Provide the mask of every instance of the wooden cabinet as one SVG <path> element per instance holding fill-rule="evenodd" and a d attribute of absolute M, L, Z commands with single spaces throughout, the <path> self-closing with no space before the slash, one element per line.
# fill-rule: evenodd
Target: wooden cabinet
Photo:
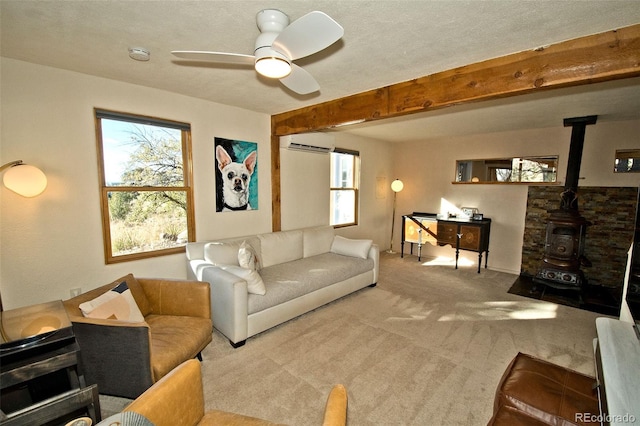
<path fill-rule="evenodd" d="M 439 246 L 450 245 L 456 249 L 456 270 L 458 266 L 459 251 L 464 250 L 478 252 L 478 274 L 481 268 L 483 253 L 485 258 L 485 269 L 487 268 L 491 219 L 485 218 L 481 220 L 458 220 L 454 219 L 442 220 L 438 219 L 438 224 L 437 241 Z"/>
<path fill-rule="evenodd" d="M 485 218 L 480 220 L 454 219 L 438 219 L 435 213 L 415 213 L 403 217 L 401 258 L 404 254 L 404 242 L 411 243 L 411 254 L 413 254 L 413 244 L 418 244 L 418 259 L 421 259 L 421 246 L 426 243 L 436 244 L 441 246 L 449 245 L 456 249 L 456 269 L 458 268 L 459 250 L 473 251 L 478 253 L 478 273 L 480 272 L 483 255 L 485 259 L 485 268 L 487 268 L 491 219 Z"/>

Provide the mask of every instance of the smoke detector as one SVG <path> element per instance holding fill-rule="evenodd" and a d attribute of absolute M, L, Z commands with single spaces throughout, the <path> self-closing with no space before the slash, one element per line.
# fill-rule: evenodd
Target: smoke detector
<path fill-rule="evenodd" d="M 147 49 L 139 47 L 133 47 L 128 49 L 129 53 L 129 57 L 135 60 L 140 61 L 148 61 L 150 58 L 150 53 Z"/>

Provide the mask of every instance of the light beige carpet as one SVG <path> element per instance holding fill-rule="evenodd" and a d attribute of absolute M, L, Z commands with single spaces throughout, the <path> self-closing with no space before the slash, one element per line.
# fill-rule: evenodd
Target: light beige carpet
<path fill-rule="evenodd" d="M 418 262 L 416 257 L 382 253 L 378 286 L 362 290 L 247 340 L 246 346 L 234 350 L 220 333 L 214 331 L 213 342 L 202 352 L 206 408 L 231 411 L 293 425 L 321 425 L 326 396 L 334 383 L 344 383 L 349 393 L 348 421 L 350 425 L 483 425 L 491 418 L 494 391 L 507 364 L 520 350 L 590 375 L 594 374 L 592 341 L 595 336 L 595 313 L 506 293 L 517 276 L 484 269 L 478 275 L 474 266 L 456 270 L 450 265 L 430 265 L 428 259 Z"/>

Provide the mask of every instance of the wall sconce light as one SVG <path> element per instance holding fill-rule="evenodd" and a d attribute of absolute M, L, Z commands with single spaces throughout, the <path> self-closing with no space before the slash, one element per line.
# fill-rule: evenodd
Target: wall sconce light
<path fill-rule="evenodd" d="M 392 254 L 396 252 L 393 251 L 393 239 L 395 222 L 396 204 L 396 198 L 398 192 L 402 191 L 404 185 L 402 181 L 396 178 L 391 184 L 391 188 L 394 193 L 392 223 L 391 233 L 390 248 L 387 252 Z"/>
<path fill-rule="evenodd" d="M 20 160 L 16 160 L 5 164 L 0 167 L 0 172 L 6 171 L 3 178 L 3 183 L 7 188 L 20 195 L 26 197 L 34 197 L 42 193 L 45 189 L 47 185 L 47 179 L 44 173 L 36 167 L 25 164 Z"/>

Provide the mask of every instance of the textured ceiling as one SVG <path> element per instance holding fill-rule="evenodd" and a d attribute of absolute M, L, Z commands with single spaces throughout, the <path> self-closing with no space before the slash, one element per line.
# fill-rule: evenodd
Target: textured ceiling
<path fill-rule="evenodd" d="M 1 56 L 151 87 L 270 114 L 287 111 L 472 63 L 574 38 L 640 23 L 640 5 L 639 1 L 523 1 L 356 1 L 352 0 L 326 1 L 291 0 L 283 1 L 116 1 L 76 1 L 0 0 Z M 640 113 L 640 82 L 636 80 L 564 90 L 568 96 L 564 102 L 552 93 L 453 108 L 401 119 L 406 131 L 399 133 L 393 122 L 360 125 L 353 131 L 384 139 L 388 133 L 392 140 L 412 140 L 416 134 L 435 136 L 448 132 L 461 132 L 468 126 L 450 125 L 464 118 L 474 132 L 509 130 L 492 118 L 491 108 L 514 114 L 513 126 L 528 126 L 559 125 L 565 115 L 606 114 L 612 119 L 635 117 Z M 313 10 L 322 10 L 346 28 L 344 38 L 323 52 L 296 62 L 313 75 L 322 87 L 320 93 L 303 96 L 292 93 L 276 82 L 259 77 L 253 70 L 212 64 L 187 65 L 170 55 L 170 50 L 209 50 L 251 54 L 258 31 L 255 22 L 255 13 L 266 8 L 278 8 L 293 20 Z M 143 47 L 151 51 L 151 60 L 145 63 L 128 58 L 128 47 Z M 588 109 L 587 92 L 601 93 L 594 101 L 603 111 Z M 609 103 L 604 107 L 603 95 Z"/>

